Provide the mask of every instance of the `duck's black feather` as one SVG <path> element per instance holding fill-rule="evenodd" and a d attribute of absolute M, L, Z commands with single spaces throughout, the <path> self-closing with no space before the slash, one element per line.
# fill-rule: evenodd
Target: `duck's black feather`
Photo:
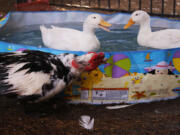
<path fill-rule="evenodd" d="M 65 66 L 59 58 L 56 57 L 58 56 L 49 53 L 38 51 L 26 50 L 19 53 L 0 53 L 0 94 L 6 94 L 12 91 L 13 91 L 12 86 L 14 85 L 3 81 L 7 79 L 8 79 L 8 74 L 9 66 L 14 64 L 15 65 L 23 63 L 24 65 L 19 68 L 16 72 L 25 71 L 26 71 L 25 74 L 29 74 L 33 72 L 40 72 L 46 74 L 50 75 L 50 79 L 49 83 L 44 83 L 42 86 L 42 95 L 34 96 L 32 95 L 34 100 L 35 97 L 39 97 L 44 96 L 49 92 L 55 87 L 56 87 L 54 83 L 59 79 L 61 79 L 67 84 L 70 82 L 73 77 L 72 76 L 70 73 L 70 68 Z M 28 96 L 19 96 L 21 97 L 29 99 Z M 65 54 L 63 55 L 67 55 L 69 54 Z M 31 99 L 31 94 L 30 97 Z"/>
<path fill-rule="evenodd" d="M 21 68 L 16 71 L 17 72 L 24 70 L 27 70 L 26 74 L 33 72 L 38 72 L 49 73 L 53 70 L 52 64 L 53 64 L 57 67 L 56 76 L 61 79 L 69 73 L 69 68 L 65 67 L 63 63 L 62 63 L 60 59 L 54 58 L 57 56 L 52 54 L 39 51 L 35 51 L 25 50 L 24 52 L 23 50 L 23 55 L 14 55 L 14 53 L 4 53 L 0 54 L 0 63 L 3 67 L 4 68 L 9 65 L 14 64 L 26 63 L 25 64 L 25 65 L 21 67 Z M 1 69 L 4 70 L 6 69 Z M 67 80 L 66 78 L 65 80 Z"/>

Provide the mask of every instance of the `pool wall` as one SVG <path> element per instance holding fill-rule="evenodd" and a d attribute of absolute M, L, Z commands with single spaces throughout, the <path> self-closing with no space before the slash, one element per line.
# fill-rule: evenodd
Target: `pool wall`
<path fill-rule="evenodd" d="M 180 95 L 180 47 L 175 49 L 156 50 L 136 51 L 108 52 L 105 52 L 105 55 L 108 59 L 107 64 L 100 65 L 97 70 L 95 70 L 90 73 L 83 73 L 80 78 L 81 81 L 75 82 L 65 90 L 64 96 L 72 102 L 75 103 L 89 103 L 94 104 L 115 103 L 126 102 L 131 103 L 144 102 L 148 102 L 156 100 L 175 98 Z M 93 12 L 71 11 L 61 12 L 13 12 L 8 14 L 4 19 L 0 21 L 0 32 L 5 31 L 9 29 L 20 28 L 24 26 L 48 24 L 54 24 L 70 22 L 82 22 L 90 14 Z M 58 54 L 66 52 L 73 53 L 80 55 L 86 52 L 75 52 L 58 50 L 47 48 L 41 48 L 37 47 L 4 42 L 0 40 L 0 52 L 9 52 L 23 50 L 27 49 L 32 50 L 38 50 L 55 54 Z M 151 22 L 151 27 L 176 28 L 180 28 L 180 22 L 173 20 L 156 17 L 152 17 Z M 113 24 L 126 24 L 130 16 L 130 14 L 117 13 L 108 15 L 104 14 L 101 14 L 105 20 Z"/>

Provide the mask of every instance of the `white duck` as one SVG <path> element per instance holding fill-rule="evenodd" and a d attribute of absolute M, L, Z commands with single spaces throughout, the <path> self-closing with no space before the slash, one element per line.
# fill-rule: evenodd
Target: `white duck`
<path fill-rule="evenodd" d="M 111 26 L 112 25 L 108 23 L 104 21 L 104 20 L 100 15 L 96 14 L 92 14 L 88 16 L 84 22 L 83 27 L 83 31 L 79 31 L 74 29 L 58 27 L 52 26 L 52 28 L 45 28 L 44 26 L 40 26 L 41 34 L 42 34 L 42 38 L 44 45 L 50 48 L 63 50 L 78 51 L 97 51 L 100 47 L 100 43 L 95 34 L 94 30 L 97 28 L 101 28 L 107 31 L 110 31 L 106 28 Z"/>
<path fill-rule="evenodd" d="M 134 12 L 133 12 L 129 21 L 124 27 L 124 29 L 126 29 L 131 26 L 131 25 L 136 24 L 140 25 L 139 31 L 137 39 L 137 41 L 139 45 L 149 47 L 161 49 L 175 48 L 180 47 L 180 30 L 178 29 L 167 29 L 153 32 L 151 31 L 150 22 L 150 16 L 144 11 L 139 10 Z"/>

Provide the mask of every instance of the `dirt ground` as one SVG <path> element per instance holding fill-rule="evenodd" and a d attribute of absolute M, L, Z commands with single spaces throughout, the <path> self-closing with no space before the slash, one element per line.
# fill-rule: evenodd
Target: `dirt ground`
<path fill-rule="evenodd" d="M 180 133 L 180 98 L 171 100 L 154 102 L 150 103 L 143 103 L 130 106 L 126 108 L 114 110 L 109 110 L 105 108 L 105 105 L 90 105 L 82 104 L 74 105 L 66 103 L 65 101 L 58 98 L 54 98 L 48 102 L 37 104 L 21 104 L 17 101 L 11 98 L 0 97 L 0 133 L 3 135 L 179 135 Z M 95 119 L 95 124 L 93 130 L 89 130 L 82 128 L 79 124 L 79 119 L 83 115 L 88 115 Z"/>

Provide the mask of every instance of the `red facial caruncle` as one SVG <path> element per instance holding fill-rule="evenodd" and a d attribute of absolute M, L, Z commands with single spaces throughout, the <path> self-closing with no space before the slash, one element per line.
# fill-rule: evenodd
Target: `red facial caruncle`
<path fill-rule="evenodd" d="M 105 56 L 103 52 L 95 53 L 97 52 L 88 52 L 90 53 L 94 53 L 94 54 L 90 60 L 88 61 L 89 65 L 85 67 L 86 72 L 87 71 L 90 71 L 95 69 L 101 64 L 105 62 L 104 60 L 105 58 L 104 59 Z"/>

